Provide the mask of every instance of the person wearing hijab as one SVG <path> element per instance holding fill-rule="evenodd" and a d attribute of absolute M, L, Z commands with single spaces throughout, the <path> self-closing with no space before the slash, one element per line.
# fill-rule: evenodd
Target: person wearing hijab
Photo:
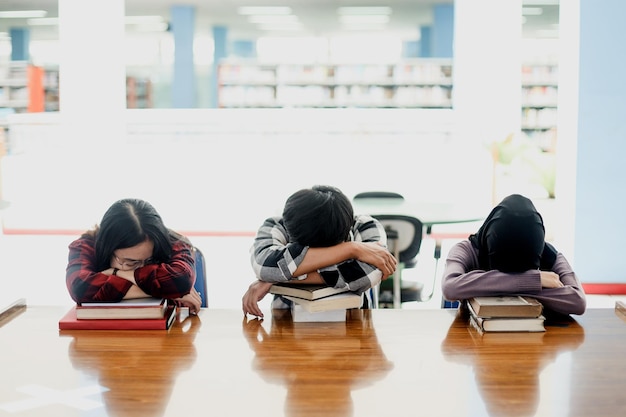
<path fill-rule="evenodd" d="M 514 295 L 533 297 L 543 304 L 545 313 L 570 314 L 582 315 L 586 308 L 586 297 L 579 280 L 566 258 L 551 245 L 545 241 L 545 230 L 542 217 L 528 198 L 518 194 L 514 194 L 505 198 L 493 209 L 477 232 L 452 247 L 447 257 L 442 280 L 443 297 L 450 301 L 459 301 L 479 296 Z"/>

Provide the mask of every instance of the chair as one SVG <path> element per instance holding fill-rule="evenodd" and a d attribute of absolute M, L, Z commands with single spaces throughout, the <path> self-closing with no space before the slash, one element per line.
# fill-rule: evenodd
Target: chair
<path fill-rule="evenodd" d="M 453 301 L 445 300 L 443 297 L 442 300 L 441 308 L 446 309 L 455 309 L 459 308 L 460 304 L 459 301 Z"/>
<path fill-rule="evenodd" d="M 354 199 L 373 198 L 393 198 L 402 199 L 403 201 L 404 197 L 401 194 L 393 192 L 381 191 L 373 191 L 371 192 L 365 192 L 359 193 L 355 195 Z"/>
<path fill-rule="evenodd" d="M 201 250 L 194 246 L 194 256 L 195 264 L 196 280 L 194 284 L 194 288 L 200 295 L 202 299 L 201 307 L 208 308 L 208 296 L 206 274 L 206 265 L 204 256 Z"/>
<path fill-rule="evenodd" d="M 417 301 L 427 301 L 422 299 L 423 283 L 413 283 L 409 285 L 402 281 L 402 269 L 416 267 L 417 259 L 421 246 L 423 235 L 423 224 L 418 218 L 409 215 L 368 213 L 378 220 L 385 228 L 387 233 L 388 245 L 393 254 L 399 262 L 398 267 L 394 276 L 380 284 L 378 290 L 374 292 L 377 306 L 399 308 L 402 302 Z M 383 191 L 373 191 L 358 193 L 353 200 L 366 199 L 387 199 L 394 201 L 405 198 L 399 193 Z"/>
<path fill-rule="evenodd" d="M 402 215 L 381 215 L 373 215 L 385 228 L 387 235 L 389 249 L 399 261 L 398 267 L 391 279 L 381 282 L 378 292 L 378 303 L 380 307 L 390 307 L 399 308 L 401 303 L 413 301 L 420 301 L 423 284 L 419 283 L 412 283 L 408 286 L 402 279 L 402 273 L 404 269 L 416 267 L 417 263 L 417 257 L 421 247 L 423 232 L 423 223 L 415 217 Z"/>

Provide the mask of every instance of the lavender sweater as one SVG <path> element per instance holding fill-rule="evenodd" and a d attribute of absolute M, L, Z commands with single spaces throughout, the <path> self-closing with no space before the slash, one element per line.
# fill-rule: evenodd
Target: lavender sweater
<path fill-rule="evenodd" d="M 539 270 L 531 270 L 520 273 L 504 273 L 497 270 L 484 271 L 478 269 L 478 261 L 477 252 L 469 240 L 464 240 L 451 248 L 447 257 L 442 282 L 443 297 L 447 300 L 462 300 L 477 296 L 512 294 L 533 297 L 542 303 L 546 310 L 562 314 L 584 314 L 586 307 L 586 298 L 580 282 L 570 265 L 562 253 L 558 253 L 556 261 L 551 270 L 559 275 L 560 279 L 564 286 L 560 288 L 542 288 Z"/>

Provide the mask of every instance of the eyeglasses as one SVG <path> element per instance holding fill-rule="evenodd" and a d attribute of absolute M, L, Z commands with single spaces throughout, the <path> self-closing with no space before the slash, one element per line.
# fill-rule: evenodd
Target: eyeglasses
<path fill-rule="evenodd" d="M 123 268 L 128 269 L 135 269 L 149 264 L 153 262 L 153 258 L 151 257 L 144 260 L 122 259 L 118 257 L 118 256 L 114 254 L 113 256 L 115 259 Z"/>

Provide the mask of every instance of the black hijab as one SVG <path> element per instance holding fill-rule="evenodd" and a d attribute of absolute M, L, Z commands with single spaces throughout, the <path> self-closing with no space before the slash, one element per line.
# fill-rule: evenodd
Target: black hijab
<path fill-rule="evenodd" d="M 501 201 L 491 212 L 476 234 L 472 234 L 469 239 L 472 244 L 478 251 L 479 265 L 480 269 L 487 270 L 495 269 L 504 272 L 521 272 L 532 269 L 550 270 L 556 259 L 557 251 L 553 246 L 545 242 L 545 230 L 542 217 L 528 198 L 514 193 Z"/>

